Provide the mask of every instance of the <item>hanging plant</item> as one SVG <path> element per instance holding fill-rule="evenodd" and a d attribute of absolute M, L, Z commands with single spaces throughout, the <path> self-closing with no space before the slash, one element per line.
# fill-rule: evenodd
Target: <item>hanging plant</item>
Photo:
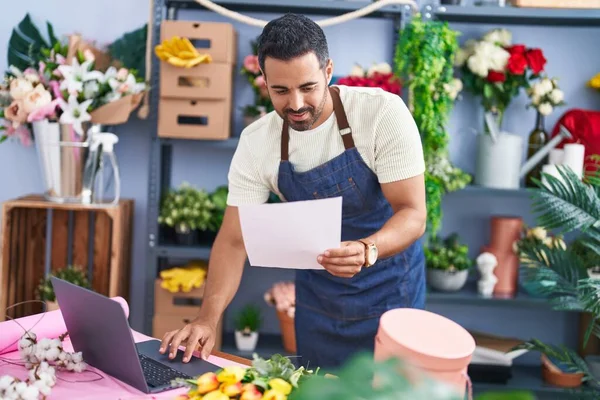
<path fill-rule="evenodd" d="M 408 104 L 420 132 L 427 169 L 425 175 L 427 198 L 427 210 L 428 216 L 427 231 L 430 236 L 435 236 L 441 227 L 442 216 L 441 203 L 444 194 L 464 188 L 471 181 L 472 177 L 450 163 L 448 152 L 449 135 L 446 127 L 456 98 L 462 87 L 461 81 L 453 77 L 454 58 L 458 50 L 457 32 L 448 27 L 447 23 L 438 21 L 423 22 L 418 14 L 400 31 L 394 61 L 394 71 L 402 80 L 404 85 L 408 90 L 409 99 Z"/>

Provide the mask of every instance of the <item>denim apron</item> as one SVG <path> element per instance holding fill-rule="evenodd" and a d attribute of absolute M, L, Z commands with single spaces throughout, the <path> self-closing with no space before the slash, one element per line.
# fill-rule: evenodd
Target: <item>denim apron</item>
<path fill-rule="evenodd" d="M 379 260 L 369 268 L 364 268 L 352 278 L 335 277 L 325 270 L 297 270 L 295 283 L 296 297 L 295 329 L 299 364 L 312 368 L 320 367 L 325 370 L 337 369 L 354 354 L 361 351 L 373 352 L 380 317 L 387 310 L 404 307 L 425 308 L 425 263 L 422 245 L 419 239 L 402 252 L 394 256 Z M 283 124 L 278 182 L 279 190 L 286 201 L 301 201 L 342 196 L 342 242 L 364 238 L 378 231 L 393 214 L 393 209 L 383 194 L 377 177 L 362 159 L 354 144 L 351 131 L 337 87 L 330 87 L 337 124 L 346 151 L 329 161 L 306 172 L 296 172 L 288 159 L 289 127 L 285 119 Z"/>

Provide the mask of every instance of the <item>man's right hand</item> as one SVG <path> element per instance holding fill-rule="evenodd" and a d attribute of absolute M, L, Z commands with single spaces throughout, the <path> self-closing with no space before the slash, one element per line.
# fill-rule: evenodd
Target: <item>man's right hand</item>
<path fill-rule="evenodd" d="M 201 321 L 195 321 L 187 324 L 181 329 L 168 332 L 164 335 L 159 352 L 164 355 L 168 350 L 170 359 L 175 357 L 180 345 L 184 345 L 186 348 L 183 358 L 183 362 L 188 362 L 192 356 L 197 347 L 201 346 L 201 357 L 206 360 L 211 352 L 215 343 L 216 329 L 210 325 Z"/>

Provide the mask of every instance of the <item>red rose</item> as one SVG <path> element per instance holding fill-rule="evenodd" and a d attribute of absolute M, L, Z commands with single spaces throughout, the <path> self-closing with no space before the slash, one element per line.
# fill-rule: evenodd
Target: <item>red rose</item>
<path fill-rule="evenodd" d="M 523 53 L 512 53 L 509 59 L 507 64 L 507 68 L 510 73 L 514 75 L 523 75 L 527 66 L 527 59 Z"/>
<path fill-rule="evenodd" d="M 545 65 L 547 61 L 545 58 L 541 49 L 535 48 L 536 49 L 531 49 L 526 52 L 526 58 L 533 73 L 538 74 L 544 70 Z"/>
<path fill-rule="evenodd" d="M 507 48 L 506 49 L 511 55 L 518 54 L 525 54 L 526 50 L 526 49 L 525 45 L 514 45 Z"/>
<path fill-rule="evenodd" d="M 505 73 L 491 70 L 488 73 L 487 80 L 492 83 L 497 83 L 504 82 L 506 79 Z"/>

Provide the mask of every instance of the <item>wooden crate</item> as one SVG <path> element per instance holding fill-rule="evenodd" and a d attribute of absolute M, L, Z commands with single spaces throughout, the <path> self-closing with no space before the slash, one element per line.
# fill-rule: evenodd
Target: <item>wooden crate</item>
<path fill-rule="evenodd" d="M 93 290 L 109 297 L 121 296 L 129 300 L 131 245 L 131 228 L 133 221 L 133 199 L 123 199 L 116 206 L 68 204 L 62 204 L 49 202 L 39 195 L 28 195 L 3 203 L 1 220 L 0 301 L 0 321 L 4 320 L 6 316 L 14 318 L 41 312 L 43 305 L 38 302 L 27 303 L 4 312 L 9 307 L 20 302 L 36 299 L 36 288 L 46 271 L 46 260 L 48 256 L 51 272 L 67 267 L 70 255 L 72 265 L 76 265 L 86 269 L 91 266 L 91 282 Z"/>

